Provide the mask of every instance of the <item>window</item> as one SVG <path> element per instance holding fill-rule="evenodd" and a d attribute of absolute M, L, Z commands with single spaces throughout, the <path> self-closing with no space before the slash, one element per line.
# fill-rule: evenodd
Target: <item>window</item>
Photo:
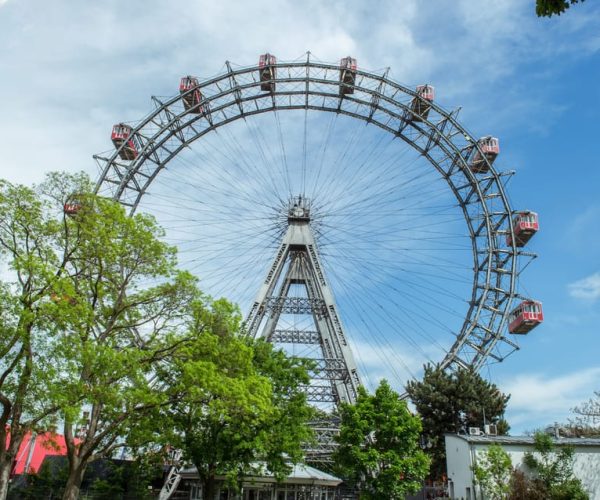
<path fill-rule="evenodd" d="M 511 315 L 511 320 L 513 321 L 517 319 L 523 312 L 523 307 L 522 305 L 515 309 Z"/>
<path fill-rule="evenodd" d="M 198 484 L 191 484 L 190 493 L 190 499 L 193 500 L 198 500 L 202 499 L 202 489 L 200 485 Z"/>

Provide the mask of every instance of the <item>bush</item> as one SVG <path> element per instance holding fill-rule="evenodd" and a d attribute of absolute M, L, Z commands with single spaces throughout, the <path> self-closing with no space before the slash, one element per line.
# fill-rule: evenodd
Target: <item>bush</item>
<path fill-rule="evenodd" d="M 549 496 L 550 500 L 589 500 L 589 495 L 583 488 L 580 479 L 571 479 L 550 488 Z"/>
<path fill-rule="evenodd" d="M 548 500 L 548 492 L 546 487 L 540 480 L 527 477 L 521 470 L 513 470 L 509 484 L 508 500 Z"/>

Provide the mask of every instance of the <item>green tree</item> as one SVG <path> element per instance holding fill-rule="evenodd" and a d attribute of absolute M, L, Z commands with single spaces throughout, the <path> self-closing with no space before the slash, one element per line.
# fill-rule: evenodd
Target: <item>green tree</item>
<path fill-rule="evenodd" d="M 476 463 L 472 466 L 476 482 L 481 488 L 486 498 L 493 500 L 500 500 L 506 498 L 510 490 L 510 481 L 512 470 L 512 462 L 510 457 L 506 451 L 498 444 L 491 444 L 485 452 L 477 454 Z"/>
<path fill-rule="evenodd" d="M 352 483 L 358 486 L 361 491 L 361 498 L 372 499 L 400 499 L 420 489 L 429 469 L 429 459 L 419 447 L 419 439 L 422 429 L 419 417 L 411 414 L 406 404 L 384 379 L 377 389 L 374 395 L 370 395 L 361 386 L 355 405 L 343 404 L 340 409 L 341 419 L 341 430 L 338 438 L 339 446 L 334 455 L 337 472 Z"/>
<path fill-rule="evenodd" d="M 130 443 L 127 438 L 132 433 L 139 440 L 145 436 L 141 430 L 158 408 L 171 404 L 168 393 L 156 384 L 155 370 L 190 339 L 181 331 L 189 320 L 189 304 L 201 299 L 191 275 L 177 271 L 174 249 L 161 242 L 162 232 L 151 217 L 143 215 L 128 216 L 120 205 L 87 195 L 87 200 L 93 202 L 65 224 L 78 236 L 73 249 L 73 265 L 70 269 L 71 286 L 68 295 L 79 313 L 64 323 L 63 354 L 69 361 L 69 370 L 60 373 L 61 403 L 70 472 L 63 499 L 76 500 L 87 464 L 101 457 L 110 457 L 115 449 Z M 77 435 L 76 428 L 81 426 L 80 415 L 84 407 L 89 408 L 89 417 Z"/>
<path fill-rule="evenodd" d="M 432 446 L 428 452 L 432 457 L 431 473 L 434 478 L 439 478 L 446 472 L 445 433 L 456 433 L 467 432 L 469 427 L 483 428 L 484 423 L 497 425 L 499 434 L 505 434 L 509 428 L 503 416 L 510 396 L 504 394 L 493 384 L 485 380 L 476 372 L 470 369 L 461 369 L 451 372 L 443 370 L 438 366 L 426 365 L 424 369 L 423 379 L 419 381 L 412 381 L 407 384 L 407 392 L 422 419 L 424 437 Z"/>
<path fill-rule="evenodd" d="M 536 0 L 536 13 L 538 17 L 550 17 L 553 15 L 559 15 L 565 12 L 572 4 L 576 4 L 585 1 L 583 0 Z"/>
<path fill-rule="evenodd" d="M 196 335 L 196 340 L 183 348 L 173 357 L 162 375 L 170 392 L 177 395 L 178 402 L 164 412 L 174 431 L 169 439 L 172 444 L 184 451 L 184 457 L 193 461 L 203 485 L 204 496 L 211 499 L 216 489 L 216 475 L 226 476 L 230 487 L 236 488 L 239 480 L 243 476 L 261 472 L 256 468 L 260 463 L 280 479 L 290 471 L 290 462 L 298 461 L 302 455 L 301 444 L 311 437 L 308 421 L 314 412 L 307 402 L 301 386 L 309 381 L 305 360 L 287 357 L 265 342 L 254 342 L 240 334 L 240 316 L 226 301 L 216 301 L 209 312 L 202 306 L 195 311 L 196 325 L 203 325 L 202 334 Z"/>
<path fill-rule="evenodd" d="M 10 500 L 37 500 L 49 498 L 55 499 L 61 497 L 68 474 L 67 463 L 44 461 L 38 471 L 24 475 L 20 484 L 11 486 L 7 498 Z"/>
<path fill-rule="evenodd" d="M 71 258 L 71 248 L 64 245 L 66 226 L 59 215 L 62 211 L 51 198 L 45 196 L 40 188 L 33 189 L 0 180 L 0 265 L 8 268 L 0 284 L 0 309 L 2 316 L 0 329 L 0 500 L 6 497 L 10 471 L 25 434 L 30 431 L 43 431 L 55 422 L 61 405 L 54 400 L 57 376 L 67 366 L 61 355 L 61 324 L 72 313 L 63 300 L 69 287 L 67 268 Z M 79 176 L 77 183 L 83 186 L 86 180 Z"/>
<path fill-rule="evenodd" d="M 126 487 L 126 498 L 138 500 L 149 500 L 156 497 L 152 492 L 152 487 L 153 483 L 159 483 L 163 480 L 164 458 L 163 454 L 149 453 L 146 452 L 139 456 L 125 468 L 123 475 L 124 483 Z"/>
<path fill-rule="evenodd" d="M 152 480 L 162 480 L 164 462 L 157 463 L 155 459 L 158 458 L 155 454 L 137 458 L 133 461 L 122 462 L 118 465 L 110 460 L 106 460 L 100 473 L 95 478 L 89 487 L 88 492 L 94 500 L 107 500 L 122 499 L 149 500 L 155 498 L 150 488 Z M 93 475 L 93 471 L 88 470 L 84 482 L 90 482 L 89 475 Z"/>
<path fill-rule="evenodd" d="M 142 215 L 128 216 L 121 205 L 94 195 L 87 176 L 53 173 L 36 190 L 0 182 L 0 256 L 8 263 L 12 280 L 3 282 L 0 287 L 0 303 L 3 319 L 0 338 L 0 488 L 0 499 L 5 497 L 8 474 L 19 445 L 28 430 L 43 428 L 59 418 L 63 421 L 69 466 L 69 474 L 63 498 L 76 499 L 87 464 L 98 458 L 110 456 L 115 448 L 126 445 L 126 437 L 135 429 L 137 438 L 143 437 L 142 424 L 157 408 L 169 404 L 168 395 L 154 383 L 155 368 L 189 339 L 182 334 L 183 326 L 191 321 L 190 304 L 202 298 L 191 275 L 177 271 L 174 249 L 161 242 L 162 231 L 151 217 Z M 64 214 L 63 204 L 75 200 L 80 209 L 69 216 Z M 5 429 L 9 421 L 10 440 Z M 89 417 L 82 421 L 84 409 Z"/>
<path fill-rule="evenodd" d="M 252 342 L 254 367 L 260 375 L 267 378 L 272 387 L 271 404 L 274 410 L 270 419 L 264 423 L 262 429 L 266 434 L 261 446 L 264 448 L 263 459 L 277 478 L 283 479 L 290 471 L 290 463 L 296 463 L 302 460 L 304 455 L 302 446 L 314 440 L 313 432 L 308 423 L 315 418 L 316 412 L 314 407 L 308 404 L 304 387 L 310 382 L 309 371 L 314 368 L 314 362 L 310 360 L 287 355 L 281 350 L 274 349 L 273 344 L 262 340 Z"/>
<path fill-rule="evenodd" d="M 534 436 L 534 451 L 526 453 L 524 457 L 524 462 L 535 475 L 539 482 L 547 490 L 547 497 L 551 500 L 586 500 L 590 497 L 585 491 L 579 479 L 575 478 L 573 472 L 573 464 L 574 448 L 570 446 L 557 446 L 550 435 L 542 432 L 536 432 Z"/>
<path fill-rule="evenodd" d="M 113 500 L 117 498 L 121 498 L 125 491 L 123 477 L 123 466 L 116 466 L 110 462 L 107 464 L 108 473 L 106 478 L 96 478 L 89 487 L 89 492 L 93 494 L 94 500 Z"/>

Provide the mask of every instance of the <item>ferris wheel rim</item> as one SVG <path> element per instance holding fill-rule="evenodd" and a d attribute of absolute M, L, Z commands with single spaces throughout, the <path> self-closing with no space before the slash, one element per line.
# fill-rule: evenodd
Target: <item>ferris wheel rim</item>
<path fill-rule="evenodd" d="M 177 109 L 187 92 L 162 101 L 153 97 L 156 109 L 132 128 L 142 144 L 138 157 L 132 161 L 120 161 L 118 148 L 110 155 L 94 155 L 102 171 L 95 188 L 100 193 L 108 189 L 112 198 L 126 206 L 134 213 L 141 199 L 160 171 L 185 148 L 208 133 L 243 118 L 270 112 L 304 109 L 341 114 L 375 125 L 405 142 L 426 158 L 429 163 L 441 173 L 460 206 L 469 230 L 473 255 L 473 284 L 469 306 L 461 330 L 440 364 L 444 368 L 456 366 L 480 368 L 489 357 L 501 361 L 506 358 L 492 353 L 499 342 L 505 342 L 514 352 L 519 346 L 503 334 L 513 299 L 518 296 L 516 289 L 519 250 L 515 242 L 512 210 L 499 173 L 482 154 L 488 168 L 485 176 L 477 176 L 468 166 L 469 157 L 476 151 L 482 152 L 477 141 L 456 119 L 457 111 L 448 111 L 434 102 L 427 102 L 440 119 L 435 124 L 429 117 L 417 121 L 411 118 L 410 101 L 404 102 L 394 96 L 418 100 L 418 93 L 388 78 L 388 72 L 381 74 L 357 69 L 354 90 L 370 96 L 370 101 L 347 95 L 341 96 L 334 91 L 341 85 L 336 78 L 327 79 L 328 73 L 339 75 L 339 65 L 314 62 L 309 57 L 303 62 L 279 62 L 274 65 L 279 75 L 287 70 L 289 78 L 277 77 L 273 79 L 275 91 L 244 95 L 246 91 L 260 89 L 260 81 L 255 78 L 259 66 L 250 66 L 233 70 L 227 62 L 228 71 L 210 79 L 199 82 L 199 91 L 217 87 L 219 92 L 206 93 L 201 105 L 207 105 L 208 113 L 197 114 Z M 389 115 L 403 123 L 402 129 L 393 129 L 376 118 L 378 112 Z M 445 170 L 431 154 L 438 147 L 451 161 L 450 170 Z M 162 159 L 159 154 L 167 140 L 177 137 L 181 144 Z M 486 200 L 492 195 L 501 200 L 503 211 L 492 213 Z M 342 102 L 351 102 L 368 110 L 367 115 L 342 109 Z M 476 202 L 483 212 L 483 220 L 471 216 L 467 206 Z M 304 90 L 278 91 L 277 86 L 291 84 L 304 84 Z M 499 234 L 512 236 L 512 245 L 502 248 L 498 245 Z M 468 185 L 454 186 L 454 176 L 460 173 L 468 180 Z M 311 84 L 331 86 L 332 93 L 310 89 Z M 223 113 L 225 119 L 217 123 L 210 119 L 211 113 Z M 479 322 L 484 309 L 492 313 L 487 323 Z M 340 99 L 337 107 L 325 106 L 325 99 Z M 324 99 L 321 107 L 308 101 L 315 96 Z M 259 107 L 257 101 L 272 99 L 272 106 Z M 198 130 L 194 127 L 201 119 L 210 125 Z M 289 98 L 289 105 L 277 104 L 278 97 Z M 316 78 L 310 71 L 324 71 L 325 78 Z M 475 353 L 465 361 L 465 348 L 473 349 Z M 405 129 L 416 132 L 416 140 L 404 134 Z M 292 104 L 292 98 L 303 97 L 305 102 Z M 128 191 L 136 193 L 132 202 L 126 198 Z M 184 131 L 194 130 L 193 136 L 186 137 Z M 461 191 L 468 188 L 469 195 L 462 196 Z M 395 90 L 392 96 L 386 93 L 387 89 Z M 256 109 L 243 108 L 253 103 Z M 396 107 L 392 109 L 384 107 L 382 103 Z M 237 81 L 250 77 L 245 83 Z M 418 145 L 417 139 L 426 145 Z"/>

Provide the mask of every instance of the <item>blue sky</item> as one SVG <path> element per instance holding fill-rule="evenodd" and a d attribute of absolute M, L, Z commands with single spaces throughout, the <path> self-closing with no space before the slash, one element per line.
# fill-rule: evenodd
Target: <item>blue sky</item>
<path fill-rule="evenodd" d="M 409 86 L 429 81 L 436 86 L 438 102 L 448 110 L 461 106 L 460 122 L 479 135 L 493 134 L 501 139 L 502 168 L 518 170 L 508 186 L 513 207 L 538 211 L 542 228 L 530 246 L 539 256 L 521 276 L 522 291 L 543 301 L 546 322 L 520 342 L 522 349 L 500 364 L 485 368 L 482 373 L 512 395 L 507 416 L 515 433 L 567 419 L 570 408 L 600 388 L 600 167 L 597 153 L 600 99 L 600 5 L 590 0 L 557 18 L 536 19 L 533 0 L 391 1 L 371 3 L 357 1 L 307 2 L 232 1 L 216 2 L 100 1 L 88 2 L 0 0 L 0 89 L 3 101 L 0 117 L 0 177 L 28 184 L 39 181 L 47 170 L 86 170 L 93 176 L 98 175 L 91 154 L 110 149 L 109 132 L 113 122 L 139 119 L 151 110 L 150 95 L 173 95 L 179 76 L 191 73 L 204 78 L 223 72 L 225 59 L 241 65 L 254 64 L 259 54 L 269 50 L 285 61 L 301 57 L 308 49 L 319 59 L 333 62 L 348 54 L 356 56 L 361 67 L 374 70 L 390 66 L 390 77 Z M 378 355 L 362 344 L 365 365 Z"/>

